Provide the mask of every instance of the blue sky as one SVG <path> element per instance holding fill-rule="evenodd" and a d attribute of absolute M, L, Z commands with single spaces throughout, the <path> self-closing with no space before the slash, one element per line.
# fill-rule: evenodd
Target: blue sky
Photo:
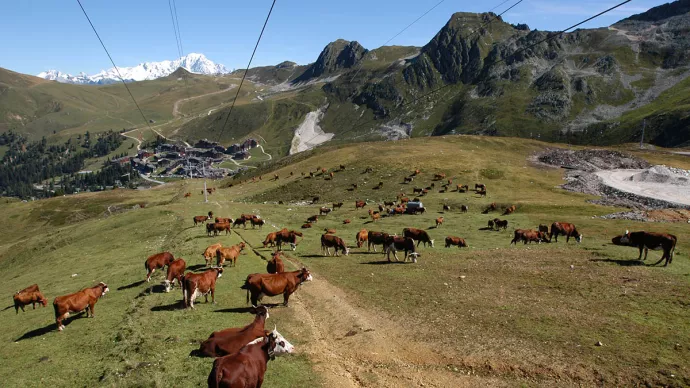
<path fill-rule="evenodd" d="M 339 1 L 307 0 L 278 0 L 252 66 L 276 64 L 284 60 L 291 60 L 301 64 L 312 62 L 327 43 L 339 38 L 358 41 L 365 47 L 370 49 L 378 47 L 441 0 L 359 0 Z M 0 26 L 0 67 L 32 75 L 51 68 L 74 74 L 82 71 L 92 74 L 111 66 L 76 1 L 28 0 L 0 0 L 3 17 Z M 202 53 L 215 62 L 234 68 L 245 68 L 271 2 L 267 0 L 239 1 L 201 0 L 177 0 L 177 9 L 184 52 Z M 122 0 L 118 1 L 82 0 L 84 6 L 118 66 L 133 66 L 141 62 L 173 59 L 178 56 L 167 0 Z M 558 30 L 571 25 L 613 5 L 613 1 L 525 0 L 503 16 L 510 23 L 526 23 L 532 28 L 543 30 Z M 455 12 L 486 12 L 503 1 L 499 0 L 480 1 L 446 0 L 390 44 L 422 46 L 427 43 Z M 667 2 L 656 0 L 634 0 L 621 8 L 589 23 L 586 27 L 607 26 L 625 17 Z M 518 0 L 510 0 L 494 12 L 499 13 Z"/>

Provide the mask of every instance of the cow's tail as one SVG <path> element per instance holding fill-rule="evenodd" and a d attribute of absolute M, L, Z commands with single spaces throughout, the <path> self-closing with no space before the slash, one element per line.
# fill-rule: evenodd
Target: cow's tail
<path fill-rule="evenodd" d="M 188 294 L 188 290 L 186 286 L 186 282 L 185 275 L 182 275 L 180 279 L 181 279 L 180 285 L 183 293 L 183 304 L 186 308 L 187 307 L 187 303 L 188 297 L 187 299 Z"/>
<path fill-rule="evenodd" d="M 673 239 L 673 244 L 669 253 L 669 261 L 672 261 L 673 257 L 677 242 L 677 237 L 674 235 L 670 235 Z"/>
<path fill-rule="evenodd" d="M 249 276 L 245 281 L 245 283 L 239 288 L 247 290 L 246 291 L 246 303 L 249 304 L 250 300 L 250 293 L 249 280 Z"/>

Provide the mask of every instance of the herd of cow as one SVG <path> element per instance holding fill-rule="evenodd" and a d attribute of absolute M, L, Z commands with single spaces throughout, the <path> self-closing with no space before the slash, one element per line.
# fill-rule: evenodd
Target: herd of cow
<path fill-rule="evenodd" d="M 283 247 L 290 246 L 293 251 L 304 236 L 302 232 L 284 228 L 267 235 L 263 242 L 263 248 L 275 248 L 272 259 L 267 263 L 267 273 L 249 274 L 241 288 L 247 292 L 247 303 L 251 303 L 255 316 L 250 324 L 241 328 L 230 328 L 214 332 L 191 354 L 202 357 L 216 357 L 208 381 L 209 387 L 258 387 L 262 384 L 268 361 L 277 356 L 293 352 L 294 348 L 276 329 L 265 331 L 265 323 L 269 316 L 268 308 L 261 304 L 263 296 L 284 296 L 283 306 L 288 306 L 289 299 L 302 283 L 313 280 L 308 268 L 286 272 L 282 259 Z M 237 260 L 247 244 L 241 243 L 227 247 L 219 243 L 208 246 L 202 255 L 208 269 L 200 273 L 188 272 L 185 260 L 181 258 L 175 259 L 171 252 L 163 252 L 152 255 L 145 260 L 147 283 L 156 270 L 168 267 L 164 283 L 166 293 L 172 290 L 176 282 L 182 291 L 184 308 L 193 309 L 196 298 L 204 296 L 207 303 L 209 293 L 214 304 L 216 281 L 222 276 L 225 262 L 237 267 Z M 378 245 L 389 262 L 391 253 L 398 262 L 397 251 L 405 251 L 404 262 L 409 257 L 413 263 L 417 263 L 419 245 L 434 247 L 434 241 L 426 230 L 408 227 L 403 229 L 401 235 L 363 229 L 355 234 L 356 248 L 367 246 L 367 250 L 377 252 Z M 72 313 L 86 312 L 86 316 L 95 316 L 94 308 L 97 301 L 109 291 L 108 285 L 102 282 L 72 294 L 56 297 L 53 302 L 57 330 L 62 331 L 65 327 L 63 322 Z M 613 237 L 612 244 L 638 247 L 640 254 L 637 260 L 646 259 L 648 249 L 663 249 L 663 256 L 655 265 L 666 259 L 665 265 L 671 264 L 677 240 L 675 236 L 662 233 L 626 231 L 623 235 Z M 567 243 L 572 236 L 579 244 L 583 236 L 572 223 L 555 222 L 550 226 L 540 224 L 537 230 L 516 229 L 510 244 L 557 241 L 559 235 L 565 236 Z M 266 223 L 259 215 L 243 214 L 237 219 L 214 217 L 211 211 L 206 216 L 194 216 L 194 226 L 205 224 L 208 236 L 229 233 L 233 227 L 261 227 Z M 332 248 L 335 256 L 350 254 L 350 248 L 334 229 L 326 228 L 320 239 L 322 253 L 330 257 Z M 14 304 L 16 312 L 30 304 L 35 308 L 37 303 L 47 307 L 47 300 L 40 291 L 38 285 L 34 284 L 14 294 Z M 382 215 L 416 214 L 402 210 L 410 200 L 400 196 L 397 201 L 379 205 L 379 212 L 369 209 L 369 215 L 375 223 Z M 322 216 L 342 207 L 343 203 L 334 203 L 332 208 L 321 207 L 318 215 L 309 217 L 307 224 L 311 227 Z M 469 247 L 465 239 L 455 236 L 446 236 L 445 247 Z M 509 221 L 496 218 L 488 222 L 488 229 L 507 229 Z M 485 195 L 487 186 L 477 183 L 474 190 Z M 366 201 L 355 201 L 355 209 L 365 208 Z M 510 206 L 502 214 L 507 215 L 516 212 L 516 206 Z M 458 185 L 458 191 L 469 191 L 469 185 Z M 436 219 L 436 229 L 443 224 L 443 216 Z M 493 202 L 483 213 L 498 209 Z M 405 180 L 410 182 L 419 174 L 418 170 Z M 435 180 L 445 179 L 445 174 L 436 174 Z M 449 206 L 443 205 L 444 212 L 450 210 Z"/>

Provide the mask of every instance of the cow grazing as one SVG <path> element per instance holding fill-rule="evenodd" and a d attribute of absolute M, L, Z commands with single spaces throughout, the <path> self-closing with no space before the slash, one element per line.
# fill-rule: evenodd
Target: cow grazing
<path fill-rule="evenodd" d="M 344 221 L 343 219 L 343 224 L 350 224 L 351 222 L 351 220 L 349 219 L 345 219 Z"/>
<path fill-rule="evenodd" d="M 267 264 L 267 272 L 271 274 L 277 273 L 281 273 L 285 272 L 284 269 L 284 263 L 283 263 L 281 258 L 280 257 L 281 253 L 282 252 L 278 251 L 273 254 L 272 258 Z"/>
<path fill-rule="evenodd" d="M 206 226 L 206 231 L 208 236 L 211 237 L 211 235 L 216 236 L 220 233 L 224 231 L 225 231 L 226 235 L 232 232 L 231 231 L 232 224 L 228 223 L 207 223 Z"/>
<path fill-rule="evenodd" d="M 338 202 L 340 203 L 334 203 L 333 202 L 332 207 L 335 211 L 336 208 L 341 208 L 343 206 L 343 202 Z"/>
<path fill-rule="evenodd" d="M 486 186 L 485 184 L 477 183 L 474 188 L 476 190 L 474 191 L 479 191 L 486 190 Z"/>
<path fill-rule="evenodd" d="M 514 232 L 514 237 L 510 244 L 517 244 L 518 241 L 523 241 L 524 244 L 535 242 L 540 243 L 543 241 L 547 241 L 546 238 L 547 237 L 545 233 L 533 230 L 517 229 Z"/>
<path fill-rule="evenodd" d="M 361 229 L 356 235 L 355 239 L 358 248 L 361 248 L 368 239 L 368 233 L 366 229 Z"/>
<path fill-rule="evenodd" d="M 265 221 L 263 219 L 259 218 L 251 218 L 250 223 L 251 221 L 252 227 L 252 228 L 256 228 L 254 227 L 259 226 L 259 229 L 262 229 L 262 227 L 265 223 Z"/>
<path fill-rule="evenodd" d="M 268 307 L 263 306 L 255 307 L 255 317 L 251 323 L 241 328 L 230 328 L 213 332 L 208 339 L 201 343 L 199 349 L 192 352 L 192 355 L 203 357 L 220 357 L 238 352 L 243 347 L 250 342 L 265 335 L 265 322 L 269 317 Z"/>
<path fill-rule="evenodd" d="M 289 297 L 303 282 L 313 280 L 312 276 L 306 268 L 302 268 L 301 270 L 274 274 L 252 274 L 248 275 L 243 286 L 240 288 L 247 290 L 247 303 L 251 302 L 252 305 L 257 305 L 264 296 L 274 296 L 282 294 L 284 298 L 284 306 L 288 306 Z"/>
<path fill-rule="evenodd" d="M 501 215 L 509 215 L 515 212 L 516 210 L 516 206 L 514 205 L 509 206 L 511 207 L 506 208 L 503 214 Z"/>
<path fill-rule="evenodd" d="M 389 234 L 382 232 L 369 231 L 367 234 L 367 243 L 368 251 L 370 251 L 373 245 L 374 252 L 376 252 L 376 245 L 382 245 L 382 251 L 385 250 L 386 244 Z"/>
<path fill-rule="evenodd" d="M 357 200 L 356 202 L 355 200 L 355 208 L 356 210 L 360 208 L 364 208 L 366 206 L 366 202 L 361 200 Z"/>
<path fill-rule="evenodd" d="M 332 210 L 331 208 L 323 207 L 322 206 L 319 210 L 319 215 L 325 215 L 329 214 Z"/>
<path fill-rule="evenodd" d="M 189 192 L 188 192 L 184 194 L 184 198 L 186 198 L 191 197 L 191 193 Z"/>
<path fill-rule="evenodd" d="M 435 220 L 436 224 L 436 228 L 440 227 L 443 223 L 444 222 L 444 218 L 443 217 L 439 217 Z"/>
<path fill-rule="evenodd" d="M 344 241 L 340 238 L 334 235 L 326 234 L 321 235 L 321 250 L 325 257 L 326 255 L 330 256 L 330 248 L 334 248 L 334 252 L 335 256 L 339 256 L 337 251 L 341 250 L 346 257 L 349 253 L 349 249 L 346 245 Z"/>
<path fill-rule="evenodd" d="M 167 270 L 166 279 L 164 283 L 166 292 L 170 292 L 175 280 L 177 280 L 179 286 L 182 287 L 182 278 L 186 269 L 186 262 L 182 258 L 178 258 L 169 264 Z"/>
<path fill-rule="evenodd" d="M 327 234 L 335 234 L 336 232 L 336 230 L 332 228 L 324 228 L 324 232 Z"/>
<path fill-rule="evenodd" d="M 237 259 L 246 246 L 244 242 L 240 242 L 239 244 L 228 247 L 224 247 L 218 248 L 216 252 L 217 264 L 218 267 L 222 267 L 226 260 L 232 262 L 232 266 L 236 266 Z"/>
<path fill-rule="evenodd" d="M 409 255 L 413 263 L 417 263 L 417 258 L 419 255 L 416 251 L 415 247 L 414 240 L 408 237 L 388 236 L 384 245 L 385 247 L 384 254 L 386 254 L 389 262 L 390 262 L 390 253 L 392 252 L 396 261 L 399 261 L 397 254 L 397 250 L 404 250 L 405 254 L 404 261 L 407 261 L 408 255 Z"/>
<path fill-rule="evenodd" d="M 193 218 L 194 226 L 196 226 L 199 224 L 204 224 L 206 221 L 211 219 L 211 216 L 194 216 Z"/>
<path fill-rule="evenodd" d="M 570 237 L 574 237 L 579 244 L 582 241 L 583 235 L 578 232 L 574 224 L 568 223 L 558 222 L 554 222 L 551 226 L 551 230 L 549 240 L 555 237 L 555 243 L 559 235 L 566 235 L 566 242 L 568 242 Z"/>
<path fill-rule="evenodd" d="M 312 224 L 310 223 L 306 223 L 300 226 L 302 227 L 300 228 L 305 229 L 312 228 Z"/>
<path fill-rule="evenodd" d="M 318 222 L 318 215 L 314 215 L 307 218 L 307 222 L 311 223 L 315 223 Z"/>
<path fill-rule="evenodd" d="M 486 214 L 492 211 L 493 211 L 497 210 L 497 206 L 495 202 L 494 202 L 489 205 L 484 209 L 486 210 L 482 211 L 482 214 Z"/>
<path fill-rule="evenodd" d="M 538 231 L 540 232 L 549 233 L 549 229 L 548 225 L 542 224 L 541 223 L 538 227 Z"/>
<path fill-rule="evenodd" d="M 417 194 L 420 193 L 420 194 L 422 193 L 424 189 L 422 188 L 415 187 L 414 189 L 413 187 L 413 194 Z"/>
<path fill-rule="evenodd" d="M 663 254 L 660 260 L 652 265 L 658 265 L 661 261 L 665 260 L 664 267 L 672 262 L 674 252 L 677 241 L 677 236 L 665 233 L 647 232 L 643 231 L 635 232 L 630 232 L 626 230 L 625 234 L 617 236 L 612 239 L 612 243 L 616 245 L 639 247 L 639 255 L 638 260 L 642 260 L 642 253 L 644 249 L 644 260 L 646 260 L 649 249 L 656 250 L 663 249 Z"/>
<path fill-rule="evenodd" d="M 466 213 L 468 212 L 469 208 L 467 205 L 461 205 L 461 212 Z"/>
<path fill-rule="evenodd" d="M 86 310 L 86 316 L 95 317 L 95 303 L 109 291 L 108 285 L 102 282 L 95 286 L 83 289 L 75 293 L 56 297 L 53 302 L 56 322 L 58 331 L 62 331 L 65 326 L 61 323 L 64 319 L 68 318 L 70 313 Z"/>
<path fill-rule="evenodd" d="M 488 228 L 493 229 L 494 229 L 494 220 L 489 220 L 488 223 Z"/>
<path fill-rule="evenodd" d="M 146 281 L 149 282 L 151 277 L 155 270 L 163 268 L 168 265 L 174 260 L 174 256 L 169 252 L 162 252 L 149 256 L 145 262 L 145 269 L 147 270 Z"/>
<path fill-rule="evenodd" d="M 480 195 L 480 197 L 486 197 L 487 193 L 487 191 L 485 190 L 480 190 L 482 191 L 479 191 L 476 193 Z"/>
<path fill-rule="evenodd" d="M 276 241 L 277 237 L 277 232 L 270 232 L 272 233 L 268 233 L 264 241 L 263 242 L 263 247 L 266 248 L 270 246 L 271 247 L 275 246 Z"/>
<path fill-rule="evenodd" d="M 208 294 L 210 293 L 212 297 L 212 303 L 215 304 L 215 292 L 216 280 L 222 276 L 223 267 L 209 269 L 201 274 L 187 273 L 182 280 L 182 287 L 184 304 L 186 308 L 194 309 L 194 303 L 197 297 L 204 296 L 206 304 L 208 301 Z"/>
<path fill-rule="evenodd" d="M 249 220 L 245 218 L 241 216 L 241 217 L 238 218 L 234 220 L 234 221 L 232 224 L 233 227 L 242 225 L 246 230 L 246 222 Z"/>
<path fill-rule="evenodd" d="M 465 239 L 458 237 L 451 236 L 447 236 L 445 239 L 445 247 L 448 248 L 452 246 L 458 246 L 458 248 L 467 247 L 469 246 L 466 243 Z"/>
<path fill-rule="evenodd" d="M 434 247 L 434 240 L 430 238 L 427 232 L 423 230 L 414 228 L 404 228 L 402 233 L 404 237 L 409 237 L 416 241 L 417 241 L 417 247 L 421 241 L 426 248 L 427 243 L 432 247 Z"/>
<path fill-rule="evenodd" d="M 469 186 L 467 185 L 460 185 L 459 183 L 456 187 L 458 192 L 463 193 L 469 191 Z"/>
<path fill-rule="evenodd" d="M 404 179 L 404 183 L 409 183 L 413 182 L 413 177 L 405 177 Z"/>
<path fill-rule="evenodd" d="M 214 223 L 228 223 L 232 224 L 234 220 L 231 218 L 215 217 L 214 221 L 216 222 Z"/>
<path fill-rule="evenodd" d="M 207 380 L 208 388 L 214 388 L 226 387 L 230 388 L 261 387 L 263 383 L 268 361 L 273 359 L 277 356 L 281 356 L 293 352 L 294 348 L 277 330 L 270 332 L 264 337 L 257 339 L 247 344 L 238 352 L 222 357 L 218 358 L 214 361 L 212 369 Z"/>
<path fill-rule="evenodd" d="M 448 205 L 444 204 L 442 206 L 442 210 L 445 211 L 450 211 L 451 209 L 452 208 Z"/>
<path fill-rule="evenodd" d="M 26 288 L 17 292 L 13 296 L 14 305 L 17 315 L 20 308 L 21 308 L 23 312 L 25 311 L 24 306 L 31 304 L 34 310 L 37 302 L 38 303 L 44 306 L 47 306 L 47 300 L 40 291 L 37 284 L 34 284 Z"/>
<path fill-rule="evenodd" d="M 370 213 L 370 217 L 371 217 L 373 222 L 375 222 L 380 219 L 381 216 L 380 213 L 376 212 L 374 213 Z"/>
<path fill-rule="evenodd" d="M 282 250 L 282 244 L 289 244 L 292 248 L 293 252 L 296 248 L 297 242 L 297 237 L 303 237 L 303 234 L 300 232 L 292 230 L 291 232 L 286 229 L 282 229 L 281 231 L 277 232 L 276 239 L 277 250 Z"/>
<path fill-rule="evenodd" d="M 222 243 L 217 243 L 207 247 L 202 255 L 204 258 L 207 266 L 210 266 L 213 258 L 216 257 L 216 253 L 218 249 L 222 247 Z"/>
<path fill-rule="evenodd" d="M 435 174 L 434 176 L 434 180 L 442 180 L 446 178 L 446 174 L 445 173 L 441 173 L 439 174 Z"/>
<path fill-rule="evenodd" d="M 503 229 L 506 230 L 508 226 L 508 220 L 501 220 L 497 218 L 495 219 L 494 220 L 494 224 L 497 230 Z"/>

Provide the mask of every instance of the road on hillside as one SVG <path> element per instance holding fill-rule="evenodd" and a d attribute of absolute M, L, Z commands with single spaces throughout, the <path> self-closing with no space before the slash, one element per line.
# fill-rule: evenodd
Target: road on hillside
<path fill-rule="evenodd" d="M 218 91 L 208 93 L 178 100 L 174 104 L 172 114 L 176 119 L 179 114 L 179 106 L 181 103 L 190 101 L 211 95 L 220 94 L 231 90 L 238 85 L 232 84 L 228 88 Z M 209 115 L 210 113 L 212 111 L 209 111 Z"/>

